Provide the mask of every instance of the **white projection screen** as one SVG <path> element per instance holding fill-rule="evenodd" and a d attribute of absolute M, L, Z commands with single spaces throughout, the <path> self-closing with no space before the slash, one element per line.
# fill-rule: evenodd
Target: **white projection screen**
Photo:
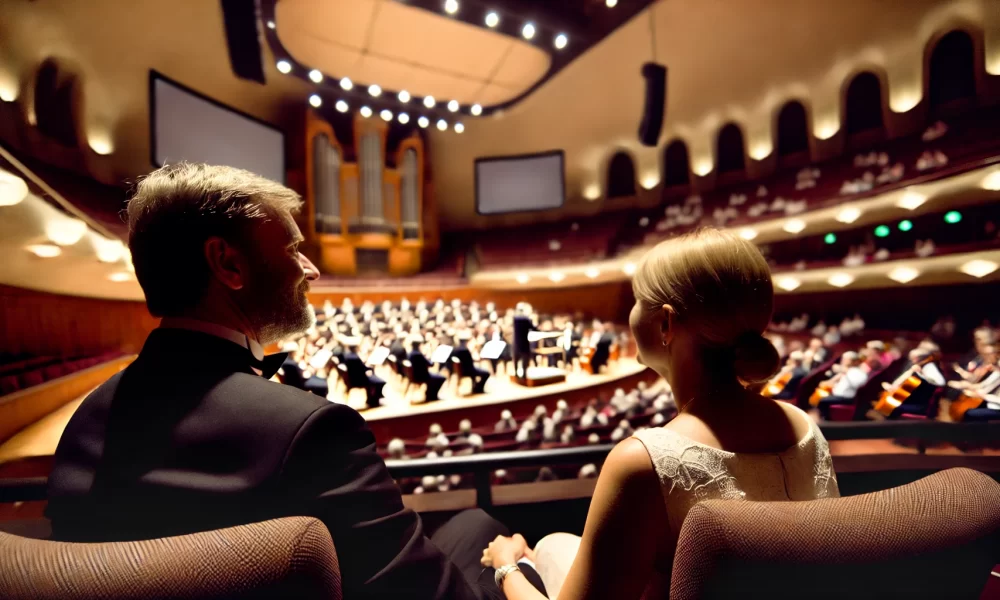
<path fill-rule="evenodd" d="M 195 92 L 151 70 L 150 84 L 151 160 L 155 166 L 186 161 L 238 167 L 279 182 L 285 183 L 284 133 L 274 127 Z"/>
<path fill-rule="evenodd" d="M 487 215 L 551 209 L 563 206 L 565 199 L 564 176 L 564 155 L 561 150 L 539 154 L 505 157 L 482 158 L 475 160 L 476 196 L 476 206 L 478 214 Z"/>

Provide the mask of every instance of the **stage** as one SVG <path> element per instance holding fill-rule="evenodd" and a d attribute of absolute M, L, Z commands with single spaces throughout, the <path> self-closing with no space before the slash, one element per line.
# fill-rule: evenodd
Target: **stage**
<path fill-rule="evenodd" d="M 603 373 L 595 375 L 580 371 L 565 372 L 567 378 L 564 382 L 534 387 L 526 387 L 513 382 L 503 373 L 499 376 L 491 376 L 486 385 L 486 394 L 470 395 L 471 380 L 464 380 L 457 395 L 453 379 L 441 389 L 437 402 L 423 402 L 423 389 L 411 389 L 407 399 L 403 397 L 405 382 L 397 377 L 388 369 L 380 369 L 377 374 L 387 381 L 383 392 L 382 405 L 376 408 L 366 408 L 364 390 L 354 389 L 347 398 L 342 387 L 331 381 L 329 399 L 335 402 L 343 402 L 358 410 L 365 418 L 381 445 L 396 437 L 407 439 L 425 436 L 431 423 L 439 423 L 446 432 L 457 431 L 459 422 L 468 417 L 474 426 L 496 423 L 503 409 L 510 409 L 515 418 L 522 419 L 531 414 L 536 406 L 542 403 L 552 412 L 558 400 L 564 399 L 572 404 L 598 396 L 610 397 L 616 388 L 632 389 L 641 381 L 651 383 L 657 379 L 657 374 L 632 359 L 620 359 Z"/>

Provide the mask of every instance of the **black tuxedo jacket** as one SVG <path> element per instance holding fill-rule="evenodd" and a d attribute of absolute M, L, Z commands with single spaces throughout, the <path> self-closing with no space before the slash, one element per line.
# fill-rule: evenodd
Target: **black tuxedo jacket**
<path fill-rule="evenodd" d="M 400 493 L 376 451 L 374 437 L 361 416 L 351 408 L 257 376 L 250 367 L 250 352 L 231 342 L 202 333 L 159 328 L 151 333 L 136 361 L 91 393 L 73 416 L 59 443 L 49 482 L 49 515 L 56 539 L 72 541 L 110 541 L 148 539 L 220 528 L 286 516 L 314 516 L 326 523 L 339 556 L 345 598 L 481 598 L 484 591 L 467 583 L 459 570 L 425 536 L 419 515 L 403 507 Z"/>
<path fill-rule="evenodd" d="M 531 347 L 528 341 L 528 333 L 534 329 L 531 319 L 523 315 L 518 315 L 513 317 L 513 351 L 515 355 L 528 355 L 531 351 Z"/>

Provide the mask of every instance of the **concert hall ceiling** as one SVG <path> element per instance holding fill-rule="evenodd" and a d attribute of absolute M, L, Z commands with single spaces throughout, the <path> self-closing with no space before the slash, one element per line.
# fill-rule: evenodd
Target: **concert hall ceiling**
<path fill-rule="evenodd" d="M 552 219 L 601 211 L 607 160 L 621 149 L 633 156 L 638 183 L 655 190 L 660 180 L 663 148 L 675 138 L 687 143 L 696 185 L 713 184 L 714 146 L 719 128 L 732 121 L 743 131 L 751 174 L 773 154 L 775 114 L 787 100 L 801 100 L 809 116 L 812 156 L 822 158 L 843 151 L 842 119 L 844 87 L 854 74 L 869 69 L 881 79 L 888 135 L 915 129 L 925 93 L 925 52 L 939 36 L 958 27 L 971 33 L 982 72 L 1000 76 L 1000 11 L 992 0 L 660 0 L 638 13 L 514 105 L 493 115 L 464 116 L 465 133 L 428 131 L 434 188 L 444 229 L 478 227 L 519 219 L 478 217 L 474 205 L 473 160 L 480 157 L 565 149 L 567 204 L 559 213 L 530 215 L 530 219 Z M 148 85 L 150 68 L 221 102 L 293 131 L 317 86 L 305 78 L 279 73 L 269 46 L 264 43 L 266 86 L 236 78 L 230 69 L 220 3 L 213 0 L 132 1 L 110 0 L 5 0 L 0 3 L 0 141 L 17 152 L 86 173 L 106 183 L 120 183 L 150 170 Z M 279 0 L 275 32 L 299 61 L 307 61 L 308 43 L 285 34 L 296 27 L 323 37 L 317 48 L 355 48 L 338 57 L 335 51 L 308 56 L 332 71 L 349 67 L 363 26 L 369 26 L 381 52 L 399 57 L 412 52 L 415 60 L 460 75 L 439 93 L 430 87 L 444 84 L 384 65 L 368 71 L 364 60 L 354 66 L 358 78 L 386 78 L 379 86 L 413 86 L 413 93 L 452 95 L 461 102 L 490 102 L 474 96 L 476 70 L 497 68 L 498 35 L 447 16 L 389 0 Z M 33 82 L 41 64 L 51 59 L 81 82 L 74 103 L 80 133 L 78 149 L 45 139 L 34 127 Z M 667 117 L 658 148 L 641 148 L 636 137 L 644 96 L 640 66 L 654 57 L 669 67 Z M 504 39 L 519 64 L 501 66 L 494 102 L 531 87 L 548 67 L 551 38 L 515 42 L 508 36 Z M 629 11 L 642 1 L 620 0 L 613 9 L 593 0 L 578 0 L 589 11 Z M 532 2 L 505 0 L 497 8 L 516 7 L 518 18 L 531 17 Z M 571 47 L 581 16 L 570 11 L 566 15 Z M 378 5 L 385 17 L 365 18 L 359 5 Z M 536 20 L 550 28 L 560 12 L 549 9 Z M 473 0 L 459 0 L 460 10 L 482 10 L 486 6 Z M 307 7 L 329 12 L 310 20 Z"/>

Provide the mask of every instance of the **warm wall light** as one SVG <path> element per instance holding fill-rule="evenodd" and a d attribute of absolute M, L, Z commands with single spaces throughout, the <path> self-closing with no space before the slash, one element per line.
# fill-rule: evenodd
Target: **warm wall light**
<path fill-rule="evenodd" d="M 598 199 L 601 195 L 601 189 L 598 184 L 594 183 L 586 186 L 583 191 L 583 196 L 587 199 L 593 201 Z"/>
<path fill-rule="evenodd" d="M 555 271 L 550 273 L 548 277 L 552 282 L 557 283 L 563 281 L 565 278 L 565 274 L 561 272 Z"/>
<path fill-rule="evenodd" d="M 119 272 L 114 272 L 108 275 L 108 280 L 118 283 L 129 281 L 132 277 L 130 273 L 126 271 L 117 271 Z"/>
<path fill-rule="evenodd" d="M 1000 75 L 1000 43 L 994 44 L 996 47 L 992 55 L 988 56 L 986 62 L 986 71 L 992 75 Z"/>
<path fill-rule="evenodd" d="M 63 246 L 67 246 L 75 244 L 83 237 L 87 230 L 87 225 L 83 221 L 76 219 L 66 218 L 64 219 L 55 219 L 49 222 L 45 225 L 45 229 L 48 239 L 54 243 Z"/>
<path fill-rule="evenodd" d="M 702 177 L 708 175 L 712 171 L 713 167 L 713 161 L 709 158 L 703 158 L 698 160 L 694 163 L 693 172 L 697 175 Z"/>
<path fill-rule="evenodd" d="M 590 279 L 596 279 L 600 274 L 600 270 L 596 268 L 590 268 L 585 271 L 586 277 Z"/>
<path fill-rule="evenodd" d="M 909 283 L 920 275 L 920 271 L 911 267 L 897 267 L 888 273 L 888 277 L 893 280 L 903 284 Z"/>
<path fill-rule="evenodd" d="M 835 117 L 818 122 L 814 128 L 814 136 L 821 140 L 827 140 L 836 135 L 839 130 L 839 120 Z"/>
<path fill-rule="evenodd" d="M 835 216 L 836 220 L 842 223 L 849 224 L 854 222 L 861 216 L 862 212 L 861 210 L 855 207 L 845 207 Z"/>
<path fill-rule="evenodd" d="M 985 177 L 981 183 L 981 187 L 986 190 L 993 191 L 1000 191 L 1000 170 L 997 170 Z"/>
<path fill-rule="evenodd" d="M 10 81 L 0 77 L 0 101 L 7 102 L 13 102 L 17 99 L 18 93 L 18 86 L 16 81 L 11 78 Z"/>
<path fill-rule="evenodd" d="M 516 280 L 518 283 L 523 285 L 529 282 L 530 278 L 527 274 L 521 273 L 516 276 Z"/>
<path fill-rule="evenodd" d="M 898 202 L 897 201 L 897 206 L 912 211 L 919 207 L 927 201 L 927 196 L 918 192 L 911 190 L 906 190 Z"/>
<path fill-rule="evenodd" d="M 649 190 L 654 189 L 660 182 L 660 176 L 656 173 L 649 173 L 642 178 L 641 185 L 644 189 Z"/>
<path fill-rule="evenodd" d="M 94 132 L 88 134 L 88 144 L 92 151 L 100 155 L 109 155 L 114 151 L 114 146 L 109 135 L 103 132 Z"/>
<path fill-rule="evenodd" d="M 894 93 L 890 93 L 890 107 L 893 112 L 898 113 L 904 113 L 909 111 L 918 105 L 922 98 L 922 92 L 917 86 L 911 88 L 899 89 Z"/>
<path fill-rule="evenodd" d="M 631 276 L 635 274 L 637 268 L 635 264 L 631 262 L 626 262 L 623 266 L 622 270 L 627 276 Z"/>
<path fill-rule="evenodd" d="M 980 259 L 974 259 L 963 264 L 959 267 L 959 271 L 968 275 L 978 278 L 984 277 L 996 271 L 1000 265 L 992 261 Z"/>
<path fill-rule="evenodd" d="M 758 233 L 755 229 L 751 228 L 745 228 L 740 230 L 739 234 L 742 239 L 748 240 L 752 240 L 757 237 Z"/>
<path fill-rule="evenodd" d="M 781 277 L 775 282 L 778 287 L 786 291 L 793 291 L 798 288 L 801 284 L 800 280 L 793 277 Z"/>
<path fill-rule="evenodd" d="M 119 240 L 110 240 L 102 237 L 95 234 L 93 237 L 95 250 L 98 260 L 104 263 L 114 263 L 120 261 L 125 252 L 124 244 Z"/>
<path fill-rule="evenodd" d="M 60 247 L 49 244 L 37 244 L 24 247 L 30 252 L 41 258 L 51 258 L 59 256 L 62 252 Z"/>
<path fill-rule="evenodd" d="M 771 154 L 773 147 L 770 140 L 761 140 L 752 145 L 749 153 L 752 158 L 759 161 L 765 159 Z"/>
<path fill-rule="evenodd" d="M 21 177 L 0 169 L 0 206 L 12 206 L 20 203 L 27 197 L 28 191 L 27 185 Z"/>
<path fill-rule="evenodd" d="M 853 283 L 856 280 L 853 276 L 847 273 L 836 273 L 827 279 L 829 284 L 839 288 L 843 288 Z"/>
<path fill-rule="evenodd" d="M 797 234 L 803 231 L 806 227 L 806 223 L 799 219 L 792 219 L 785 222 L 783 226 L 783 230 L 789 233 Z"/>

